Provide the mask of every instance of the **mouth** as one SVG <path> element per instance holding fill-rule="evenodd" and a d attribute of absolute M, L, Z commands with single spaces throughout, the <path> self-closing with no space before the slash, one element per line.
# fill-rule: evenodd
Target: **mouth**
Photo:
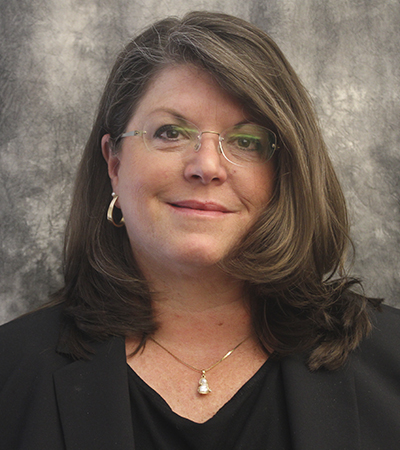
<path fill-rule="evenodd" d="M 232 212 L 222 205 L 214 202 L 207 202 L 209 201 L 202 202 L 194 200 L 186 200 L 188 201 L 171 202 L 170 205 L 176 208 L 186 209 L 191 210 L 198 211 L 211 212 L 224 213 L 228 213 Z"/>

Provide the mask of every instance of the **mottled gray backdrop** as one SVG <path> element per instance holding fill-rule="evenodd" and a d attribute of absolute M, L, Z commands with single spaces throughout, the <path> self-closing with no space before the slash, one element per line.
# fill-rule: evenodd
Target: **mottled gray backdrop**
<path fill-rule="evenodd" d="M 234 14 L 253 22 L 273 36 L 300 75 L 315 102 L 330 150 L 349 204 L 353 237 L 357 251 L 353 274 L 364 279 L 366 293 L 385 297 L 388 303 L 400 306 L 400 247 L 399 175 L 400 163 L 399 90 L 400 6 L 398 0 L 230 0 L 223 1 L 166 0 L 0 0 L 0 209 L 1 213 L 0 228 L 1 247 L 0 262 L 0 323 L 42 303 L 61 283 L 60 258 L 63 234 L 75 170 L 90 129 L 101 90 L 116 53 L 131 36 L 154 20 L 169 15 L 179 15 L 191 9 L 206 9 Z"/>

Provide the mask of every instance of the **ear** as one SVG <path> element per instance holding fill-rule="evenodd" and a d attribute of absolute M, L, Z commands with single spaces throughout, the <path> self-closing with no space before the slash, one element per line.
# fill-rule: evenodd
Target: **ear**
<path fill-rule="evenodd" d="M 102 137 L 101 143 L 102 153 L 105 160 L 108 166 L 108 172 L 114 192 L 116 190 L 118 183 L 118 175 L 120 164 L 120 160 L 117 153 L 113 152 L 113 147 L 111 143 L 111 139 L 109 134 L 107 134 Z"/>

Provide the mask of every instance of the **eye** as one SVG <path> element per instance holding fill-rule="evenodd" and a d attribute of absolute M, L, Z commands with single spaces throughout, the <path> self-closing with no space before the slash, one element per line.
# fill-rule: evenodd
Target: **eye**
<path fill-rule="evenodd" d="M 233 147 L 238 150 L 250 152 L 262 152 L 262 147 L 260 137 L 248 134 L 232 134 L 227 141 L 228 145 Z"/>
<path fill-rule="evenodd" d="M 154 134 L 154 138 L 163 140 L 168 141 L 174 141 L 186 139 L 190 138 L 189 130 L 185 128 L 178 125 L 167 124 L 158 128 Z"/>

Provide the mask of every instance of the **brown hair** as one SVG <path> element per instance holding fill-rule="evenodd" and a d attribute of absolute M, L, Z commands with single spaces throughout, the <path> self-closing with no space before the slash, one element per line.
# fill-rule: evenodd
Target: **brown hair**
<path fill-rule="evenodd" d="M 118 57 L 107 82 L 92 132 L 86 146 L 78 174 L 73 199 L 73 209 L 68 223 L 65 248 L 65 287 L 56 294 L 57 300 L 65 302 L 65 328 L 62 339 L 76 358 L 87 355 L 86 337 L 103 340 L 110 336 L 140 335 L 143 342 L 155 329 L 149 288 L 134 260 L 125 229 L 116 228 L 106 221 L 106 212 L 111 196 L 111 187 L 101 149 L 101 137 L 108 133 L 115 139 L 122 134 L 152 79 L 164 68 L 173 64 L 195 64 L 210 73 L 225 90 L 239 100 L 254 119 L 273 128 L 278 135 L 279 149 L 275 155 L 277 176 L 273 198 L 255 225 L 221 265 L 231 275 L 246 282 L 254 327 L 264 348 L 272 348 L 278 357 L 306 351 L 309 355 L 309 365 L 313 370 L 323 366 L 330 369 L 338 368 L 371 327 L 367 307 L 378 303 L 348 289 L 357 282 L 345 276 L 344 260 L 349 241 L 345 202 L 321 135 L 312 105 L 304 88 L 293 70 L 277 46 L 267 34 L 243 20 L 222 14 L 203 12 L 191 12 L 182 19 L 170 18 L 157 22 L 129 43 Z"/>

